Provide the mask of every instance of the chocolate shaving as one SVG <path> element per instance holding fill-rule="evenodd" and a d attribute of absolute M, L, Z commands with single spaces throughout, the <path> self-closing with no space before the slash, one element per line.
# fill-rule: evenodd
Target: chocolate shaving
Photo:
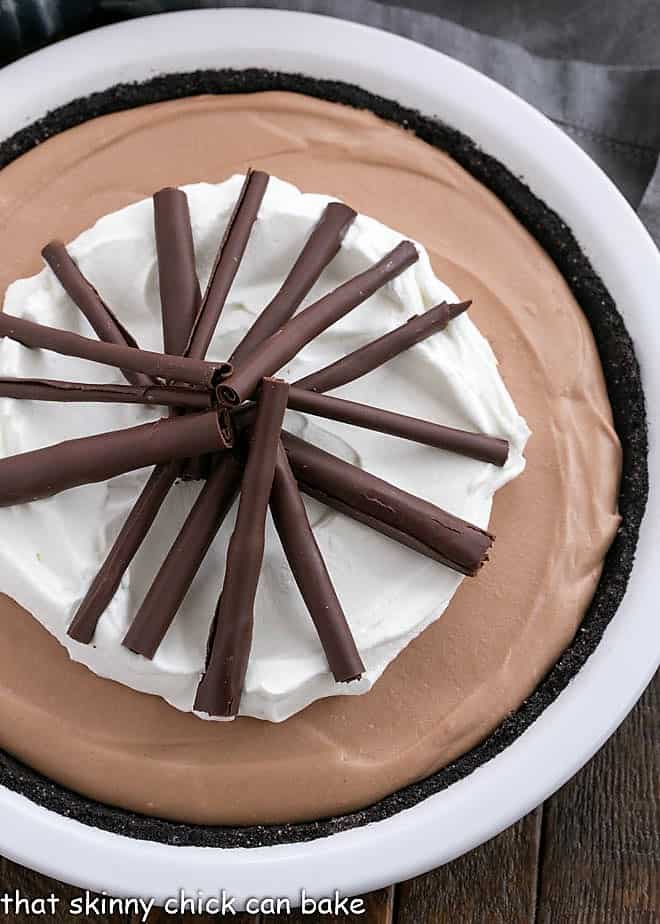
<path fill-rule="evenodd" d="M 179 474 L 181 462 L 175 461 L 163 466 L 156 466 L 137 500 L 128 515 L 110 551 L 78 609 L 68 630 L 68 635 L 78 642 L 87 644 L 92 641 L 100 618 L 107 608 L 116 592 L 125 573 L 152 525 L 164 500 Z"/>
<path fill-rule="evenodd" d="M 116 317 L 102 299 L 96 289 L 86 278 L 68 252 L 64 244 L 59 241 L 52 241 L 42 249 L 42 256 L 54 273 L 64 289 L 87 319 L 101 341 L 135 347 L 139 346 L 132 336 Z M 122 370 L 125 377 L 132 384 L 142 386 L 150 384 L 149 377 L 139 372 L 128 370 Z"/>
<path fill-rule="evenodd" d="M 61 354 L 120 368 L 132 369 L 153 377 L 180 382 L 199 387 L 208 388 L 214 385 L 218 379 L 228 374 L 231 368 L 227 363 L 208 363 L 201 360 L 172 356 L 113 343 L 99 342 L 74 333 L 47 326 L 0 312 L 0 337 L 5 336 L 26 346 L 48 350 Z"/>
<path fill-rule="evenodd" d="M 201 292 L 196 267 L 194 247 L 187 196 L 181 189 L 166 187 L 153 195 L 154 219 L 164 351 L 172 355 L 184 355 L 201 304 Z M 185 472 L 196 460 L 187 460 L 180 473 L 183 477 Z"/>
<path fill-rule="evenodd" d="M 80 485 L 99 482 L 136 469 L 185 457 L 191 453 L 195 454 L 228 449 L 225 429 L 221 428 L 217 411 L 211 411 L 175 418 L 164 418 L 156 422 L 67 441 L 41 449 L 26 452 L 0 459 L 0 507 L 23 503 L 51 496 Z"/>
<path fill-rule="evenodd" d="M 331 671 L 337 682 L 349 682 L 360 678 L 365 669 L 312 530 L 296 480 L 291 470 L 286 454 L 280 442 L 270 500 L 270 507 L 275 525 L 292 572 L 319 636 Z"/>
<path fill-rule="evenodd" d="M 167 386 L 153 385 L 141 386 L 117 384 L 92 384 L 45 379 L 2 377 L 0 381 L 0 397 L 50 402 L 107 403 L 158 405 L 195 410 L 209 410 L 212 405 L 212 395 L 210 391 L 175 385 Z"/>
<path fill-rule="evenodd" d="M 339 201 L 328 204 L 291 270 L 273 299 L 263 310 L 230 356 L 229 362 L 236 367 L 246 360 L 254 349 L 283 326 L 293 315 L 327 266 L 337 254 L 346 233 L 358 213 Z"/>
<path fill-rule="evenodd" d="M 305 345 L 364 301 L 375 292 L 418 260 L 417 250 L 410 241 L 404 241 L 369 269 L 357 275 L 308 307 L 260 345 L 244 364 L 234 370 L 217 390 L 218 401 L 232 407 L 251 397 L 261 378 L 278 370 L 297 354 Z"/>
<path fill-rule="evenodd" d="M 320 370 L 296 381 L 296 386 L 322 393 L 333 390 L 359 378 L 411 347 L 445 328 L 449 322 L 461 314 L 471 306 L 471 300 L 462 303 L 450 304 L 443 302 L 421 315 L 415 315 L 404 324 Z"/>
<path fill-rule="evenodd" d="M 299 411 L 376 431 L 456 453 L 467 457 L 501 466 L 505 465 L 509 450 L 508 441 L 499 438 L 449 427 L 343 399 L 331 397 L 292 385 L 289 390 L 288 407 Z"/>
<path fill-rule="evenodd" d="M 163 331 L 164 352 L 173 355 L 182 355 L 185 350 L 201 304 L 201 292 L 197 274 L 188 200 L 186 195 L 181 189 L 166 187 L 153 195 L 154 213 L 154 224 L 158 264 L 158 272 Z"/>
<path fill-rule="evenodd" d="M 175 616 L 210 546 L 234 501 L 241 482 L 242 467 L 236 457 L 228 453 L 219 458 L 162 565 L 131 625 L 123 641 L 127 648 L 149 659 L 153 658 L 160 644 Z"/>
<path fill-rule="evenodd" d="M 260 171 L 248 170 L 240 195 L 225 230 L 197 318 L 191 334 L 185 355 L 201 360 L 205 355 L 212 339 L 227 297 L 243 256 L 269 180 L 268 174 Z"/>
<path fill-rule="evenodd" d="M 463 574 L 474 576 L 487 559 L 494 538 L 485 531 L 422 499 L 408 493 L 369 473 L 288 433 L 282 431 L 282 443 L 287 453 L 291 467 L 302 491 L 393 539 Z"/>
<path fill-rule="evenodd" d="M 263 558 L 266 514 L 273 480 L 282 421 L 286 405 L 288 384 L 278 379 L 264 379 L 259 394 L 257 413 L 243 476 L 236 524 L 228 546 L 225 577 L 211 632 L 208 661 L 196 695 L 194 710 L 232 720 L 238 713 L 252 640 L 254 602 Z"/>

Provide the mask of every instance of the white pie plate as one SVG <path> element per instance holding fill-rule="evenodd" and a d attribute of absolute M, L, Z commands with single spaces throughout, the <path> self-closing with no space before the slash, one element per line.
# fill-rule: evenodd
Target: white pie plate
<path fill-rule="evenodd" d="M 658 427 L 660 420 L 660 326 L 657 316 L 657 294 L 660 290 L 660 255 L 635 214 L 605 175 L 568 137 L 522 100 L 473 70 L 441 54 L 394 35 L 338 20 L 292 12 L 257 10 L 203 10 L 138 19 L 78 36 L 29 56 L 0 71 L 0 140 L 57 106 L 120 81 L 145 79 L 157 74 L 209 67 L 262 67 L 346 81 L 440 118 L 469 135 L 518 175 L 568 222 L 622 311 L 641 363 L 650 427 L 650 472 L 660 471 Z M 303 887 L 310 895 L 355 894 L 407 878 L 449 861 L 498 833 L 536 806 L 572 776 L 610 736 L 635 703 L 657 668 L 660 651 L 660 622 L 657 618 L 656 586 L 660 560 L 660 483 L 653 479 L 632 577 L 625 598 L 594 654 L 564 692 L 515 743 L 471 775 L 414 807 L 385 820 L 311 842 L 254 849 L 223 849 L 168 846 L 116 836 L 58 815 L 0 787 L 0 852 L 19 863 L 79 886 L 118 895 L 154 897 L 161 902 L 181 888 L 216 895 L 221 887 L 241 900 L 252 895 L 289 897 L 295 903 Z"/>

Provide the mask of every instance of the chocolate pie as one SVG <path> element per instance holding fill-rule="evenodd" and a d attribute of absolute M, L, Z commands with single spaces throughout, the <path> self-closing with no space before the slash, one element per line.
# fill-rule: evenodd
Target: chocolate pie
<path fill-rule="evenodd" d="M 643 405 L 634 355 L 617 311 L 566 227 L 518 181 L 459 134 L 355 89 L 270 74 L 270 92 L 259 92 L 264 75 L 166 77 L 67 107 L 0 149 L 0 291 L 6 294 L 0 325 L 1 530 L 0 745 L 8 754 L 0 780 L 105 828 L 185 843 L 261 843 L 319 835 L 390 813 L 442 787 L 504 746 L 557 694 L 596 643 L 625 586 L 645 496 Z M 121 569 L 106 568 L 131 511 L 148 490 L 157 501 Z M 79 304 L 96 296 L 109 312 L 95 324 Z M 459 539 L 450 551 L 436 536 L 444 529 Z M 315 234 L 315 265 L 300 257 Z M 39 472 L 17 460 L 27 451 Z"/>

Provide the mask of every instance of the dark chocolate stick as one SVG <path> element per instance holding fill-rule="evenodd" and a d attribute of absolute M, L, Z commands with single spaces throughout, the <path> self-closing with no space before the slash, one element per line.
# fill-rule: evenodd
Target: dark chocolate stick
<path fill-rule="evenodd" d="M 240 485 L 242 470 L 241 464 L 233 454 L 228 453 L 221 456 L 206 482 L 151 586 L 123 641 L 127 648 L 150 659 L 154 656 L 161 642 L 173 620 L 211 544 L 234 501 Z"/>
<path fill-rule="evenodd" d="M 327 266 L 338 253 L 343 239 L 357 213 L 342 203 L 335 202 L 328 204 L 291 270 L 271 302 L 266 306 L 230 356 L 229 362 L 236 366 L 245 361 L 256 347 L 282 327 L 293 315 Z"/>
<path fill-rule="evenodd" d="M 411 242 L 405 240 L 373 266 L 354 277 L 302 311 L 254 350 L 244 363 L 230 374 L 224 383 L 218 387 L 217 394 L 220 401 L 228 406 L 234 406 L 251 397 L 262 377 L 278 370 L 290 360 L 311 340 L 363 302 L 376 291 L 411 265 L 418 259 L 417 250 Z"/>
<path fill-rule="evenodd" d="M 372 407 L 364 404 L 327 396 L 292 385 L 289 392 L 288 407 L 317 416 L 342 422 L 435 447 L 502 467 L 507 460 L 509 448 L 508 440 L 445 426 L 428 421 Z"/>
<path fill-rule="evenodd" d="M 331 364 L 294 382 L 294 385 L 321 393 L 333 390 L 359 378 L 411 347 L 445 328 L 449 322 L 469 308 L 471 301 L 454 304 L 442 303 L 430 309 L 423 314 L 413 316 L 409 321 Z"/>
<path fill-rule="evenodd" d="M 45 379 L 2 377 L 0 381 L 0 397 L 52 402 L 107 403 L 157 405 L 196 410 L 209 410 L 212 405 L 212 392 L 207 389 L 196 389 L 185 386 L 167 386 L 153 385 L 141 386 L 117 384 L 92 384 Z"/>
<path fill-rule="evenodd" d="M 156 243 L 164 352 L 174 355 L 184 355 L 201 303 L 201 292 L 197 275 L 193 240 L 187 196 L 182 190 L 168 187 L 154 194 L 154 227 Z M 181 471 L 182 477 L 187 468 L 200 460 L 186 460 Z"/>
<path fill-rule="evenodd" d="M 97 624 L 115 594 L 126 571 L 152 525 L 163 502 L 179 473 L 181 462 L 175 461 L 162 466 L 156 466 L 137 500 L 128 515 L 111 549 L 79 607 L 68 630 L 68 635 L 76 641 L 88 644 L 93 640 Z"/>
<path fill-rule="evenodd" d="M 230 368 L 227 363 L 208 363 L 201 360 L 172 356 L 113 343 L 100 342 L 74 333 L 47 326 L 0 312 L 0 337 L 6 336 L 29 347 L 39 348 L 119 368 L 131 369 L 153 377 L 182 382 L 198 387 L 209 388 L 220 377 L 227 374 Z"/>
<path fill-rule="evenodd" d="M 212 716 L 231 719 L 237 716 L 252 642 L 253 610 L 263 556 L 267 507 L 273 481 L 280 431 L 286 404 L 288 385 L 281 380 L 264 379 L 260 391 L 256 418 L 243 477 L 236 524 L 228 546 L 225 578 L 212 629 L 206 669 L 198 687 L 194 709 Z"/>
<path fill-rule="evenodd" d="M 222 426 L 216 410 L 173 418 L 163 418 L 156 422 L 66 441 L 41 449 L 26 452 L 0 459 L 0 506 L 9 506 L 48 497 L 77 486 L 103 481 L 130 471 L 200 453 L 226 449 L 232 440 L 226 424 Z"/>
<path fill-rule="evenodd" d="M 269 180 L 268 174 L 260 171 L 249 170 L 233 212 L 226 227 L 201 305 L 185 354 L 193 358 L 201 359 L 205 356 L 243 256 Z"/>
<path fill-rule="evenodd" d="M 64 244 L 59 241 L 53 241 L 43 248 L 42 256 L 54 273 L 64 289 L 90 323 L 100 340 L 132 347 L 138 346 L 135 340 L 103 301 L 95 287 L 88 281 L 68 252 Z M 150 377 L 134 370 L 122 370 L 126 379 L 134 385 L 143 386 L 150 384 Z"/>
<path fill-rule="evenodd" d="M 197 274 L 188 200 L 185 192 L 177 188 L 167 187 L 155 193 L 153 197 L 154 209 L 154 224 L 158 263 L 158 271 L 163 330 L 164 352 L 174 355 L 183 355 L 201 303 L 201 292 Z"/>
<path fill-rule="evenodd" d="M 288 433 L 282 431 L 282 442 L 301 490 L 309 495 L 409 547 L 463 574 L 474 576 L 486 560 L 493 538 L 489 533 L 422 499 L 408 493 L 369 473 Z"/>
<path fill-rule="evenodd" d="M 319 636 L 331 671 L 337 682 L 347 682 L 359 679 L 364 672 L 365 668 L 313 533 L 296 480 L 291 470 L 286 453 L 280 443 L 270 499 L 270 507 L 275 525 L 292 572 Z"/>
<path fill-rule="evenodd" d="M 243 256 L 269 180 L 268 174 L 249 169 L 233 211 L 225 229 L 203 299 L 184 354 L 193 358 L 204 359 Z M 186 480 L 199 480 L 207 475 L 211 459 L 199 457 L 188 460 L 182 469 L 182 477 Z"/>

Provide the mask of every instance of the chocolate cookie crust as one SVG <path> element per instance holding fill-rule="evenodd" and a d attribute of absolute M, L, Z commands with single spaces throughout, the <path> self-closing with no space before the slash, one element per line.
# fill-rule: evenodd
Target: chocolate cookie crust
<path fill-rule="evenodd" d="M 646 416 L 640 374 L 633 346 L 614 302 L 565 223 L 497 160 L 482 152 L 468 137 L 433 119 L 348 84 L 252 69 L 243 71 L 217 70 L 162 76 L 141 84 L 121 84 L 59 108 L 0 144 L 0 169 L 47 138 L 97 116 L 171 99 L 204 94 L 246 93 L 273 90 L 294 92 L 368 110 L 413 132 L 416 136 L 453 157 L 464 168 L 499 197 L 554 261 L 588 320 L 599 351 L 616 428 L 624 451 L 619 506 L 622 524 L 605 560 L 601 580 L 575 639 L 530 697 L 481 744 L 423 781 L 408 786 L 361 811 L 317 822 L 267 826 L 221 827 L 177 823 L 146 817 L 86 799 L 51 781 L 0 751 L 0 783 L 52 810 L 98 828 L 141 839 L 171 844 L 223 847 L 255 847 L 313 839 L 386 818 L 447 787 L 505 749 L 554 701 L 594 650 L 623 597 L 633 563 L 638 534 L 648 492 Z"/>

